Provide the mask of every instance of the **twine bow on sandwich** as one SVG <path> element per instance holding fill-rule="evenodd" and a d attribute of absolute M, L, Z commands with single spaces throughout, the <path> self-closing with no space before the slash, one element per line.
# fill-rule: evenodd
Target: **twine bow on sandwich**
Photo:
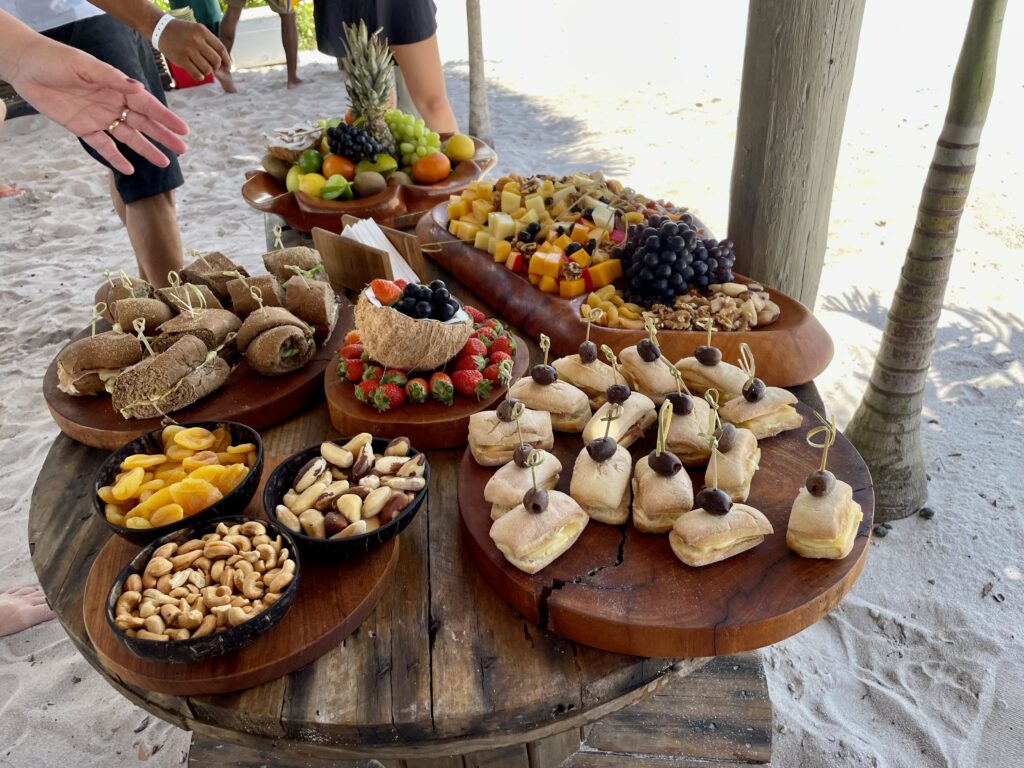
<path fill-rule="evenodd" d="M 532 485 L 534 490 L 537 490 L 536 474 L 535 470 L 545 459 L 541 451 L 532 451 L 526 459 L 526 465 L 530 468 Z"/>
<path fill-rule="evenodd" d="M 828 419 L 815 411 L 815 415 L 822 424 L 809 430 L 806 436 L 806 443 L 812 447 L 822 450 L 821 463 L 820 461 L 819 471 L 824 472 L 827 466 L 827 458 L 829 449 L 834 445 L 837 434 L 834 418 Z M 813 439 L 819 435 L 823 435 L 822 443 L 818 444 Z"/>
<path fill-rule="evenodd" d="M 604 354 L 610 365 L 613 369 L 616 379 L 621 376 L 625 384 L 625 377 L 620 373 L 618 360 L 613 350 L 607 344 L 602 344 L 600 348 L 602 353 Z"/>
<path fill-rule="evenodd" d="M 292 271 L 303 280 L 304 287 L 310 288 L 306 278 L 312 278 L 319 273 L 325 271 L 324 265 L 322 263 L 314 266 L 307 270 L 304 270 L 300 267 L 296 265 L 285 265 L 285 269 Z"/>
<path fill-rule="evenodd" d="M 712 336 L 714 329 L 714 319 L 711 317 L 707 317 L 696 320 L 695 325 L 707 331 L 707 346 L 712 346 Z"/>
<path fill-rule="evenodd" d="M 648 334 L 648 337 L 650 341 L 655 347 L 659 349 L 657 337 L 657 321 L 655 317 L 648 313 L 644 313 L 644 327 Z"/>
<path fill-rule="evenodd" d="M 116 286 L 109 270 L 104 270 L 102 274 L 108 283 L 110 288 L 116 287 Z"/>
<path fill-rule="evenodd" d="M 261 289 L 257 286 L 249 286 L 249 292 L 252 299 L 258 304 L 259 310 L 264 310 L 264 302 L 262 297 L 262 293 Z"/>
<path fill-rule="evenodd" d="M 547 366 L 551 342 L 549 337 L 541 332 L 539 342 L 539 346 L 543 354 L 543 365 Z"/>
<path fill-rule="evenodd" d="M 510 399 L 510 390 L 512 375 L 512 360 L 502 360 L 498 366 L 498 380 L 500 385 L 506 387 L 506 400 Z"/>
<path fill-rule="evenodd" d="M 151 356 L 156 356 L 155 352 L 151 346 L 145 334 L 145 319 L 140 317 L 134 320 L 132 324 L 139 340 Z"/>
<path fill-rule="evenodd" d="M 658 431 L 655 451 L 657 455 L 667 452 L 667 438 L 671 425 L 673 413 L 673 407 L 670 401 L 666 399 L 661 406 L 658 415 Z"/>
<path fill-rule="evenodd" d="M 662 355 L 660 358 L 662 361 L 668 368 L 675 381 L 677 394 L 681 394 L 685 393 L 688 397 L 694 398 L 692 394 L 685 383 L 679 370 L 666 358 Z"/>
<path fill-rule="evenodd" d="M 591 308 L 585 317 L 580 318 L 586 325 L 586 330 L 585 341 L 590 341 L 591 326 L 595 323 L 600 324 L 600 321 L 605 317 L 605 312 L 600 308 Z"/>
<path fill-rule="evenodd" d="M 181 287 L 182 283 L 179 273 L 174 270 L 168 271 L 168 283 L 170 288 L 175 291 Z"/>
<path fill-rule="evenodd" d="M 746 342 L 739 343 L 739 353 L 738 366 L 747 377 L 746 384 L 750 384 L 754 379 L 756 375 L 756 362 L 752 350 Z"/>
<path fill-rule="evenodd" d="M 91 336 L 96 336 L 96 324 L 107 310 L 107 302 L 100 301 L 93 306 L 91 310 L 90 322 L 91 328 Z"/>
<path fill-rule="evenodd" d="M 284 247 L 282 236 L 283 234 L 283 229 L 281 225 L 275 225 L 273 229 L 274 241 L 274 249 L 283 249 Z"/>
<path fill-rule="evenodd" d="M 130 291 L 134 291 L 134 285 L 131 279 L 128 275 L 125 270 L 121 269 L 119 273 L 120 280 L 124 288 Z"/>
<path fill-rule="evenodd" d="M 621 404 L 615 404 L 611 404 L 605 416 L 601 418 L 601 421 L 605 422 L 605 428 L 604 439 L 608 439 L 612 422 L 619 419 L 622 415 L 624 409 Z"/>
<path fill-rule="evenodd" d="M 518 441 L 520 445 L 524 444 L 521 428 L 520 420 L 525 410 L 525 405 L 520 401 L 514 404 L 511 410 L 511 419 L 515 422 Z"/>

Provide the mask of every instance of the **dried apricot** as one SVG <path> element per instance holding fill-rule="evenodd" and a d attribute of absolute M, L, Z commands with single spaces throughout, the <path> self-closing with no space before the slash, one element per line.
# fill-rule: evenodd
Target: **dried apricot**
<path fill-rule="evenodd" d="M 219 489 L 207 481 L 199 479 L 187 478 L 170 487 L 170 494 L 174 502 L 182 506 L 186 516 L 190 516 L 206 508 L 220 500 L 224 496 Z"/>
<path fill-rule="evenodd" d="M 134 517 L 125 519 L 125 527 L 131 529 L 149 529 L 153 527 L 148 519 L 140 517 Z"/>
<path fill-rule="evenodd" d="M 216 439 L 213 433 L 201 427 L 192 427 L 182 430 L 174 435 L 174 442 L 181 447 L 196 451 L 201 451 L 209 449 L 215 444 Z"/>
<path fill-rule="evenodd" d="M 252 443 L 244 443 L 237 445 L 229 445 L 226 449 L 226 453 L 231 454 L 243 454 L 256 449 L 256 445 Z"/>
<path fill-rule="evenodd" d="M 194 455 L 195 451 L 191 449 L 175 444 L 167 448 L 166 451 L 167 458 L 172 461 L 180 463 L 186 458 Z"/>
<path fill-rule="evenodd" d="M 141 490 L 138 496 L 140 503 L 146 502 L 154 493 L 154 491 L 146 490 Z"/>
<path fill-rule="evenodd" d="M 111 504 L 116 503 L 117 500 L 113 496 L 111 486 L 103 486 L 98 489 L 97 494 L 100 499 L 106 504 Z"/>
<path fill-rule="evenodd" d="M 197 453 L 190 457 L 183 459 L 182 464 L 182 469 L 189 473 L 201 467 L 211 465 L 217 463 L 217 454 L 212 451 L 206 450 Z"/>
<path fill-rule="evenodd" d="M 246 453 L 239 454 L 235 454 L 224 452 L 220 452 L 217 454 L 219 463 L 226 465 L 237 463 L 244 463 L 246 460 Z"/>
<path fill-rule="evenodd" d="M 162 431 L 161 436 L 161 440 L 164 447 L 166 448 L 173 444 L 174 444 L 173 439 L 176 434 L 184 430 L 184 427 L 175 424 L 166 426 Z"/>
<path fill-rule="evenodd" d="M 234 464 L 224 468 L 224 472 L 217 479 L 212 481 L 225 496 L 229 494 L 248 474 L 248 468 L 242 464 Z"/>
<path fill-rule="evenodd" d="M 210 448 L 215 452 L 221 452 L 229 448 L 232 442 L 230 433 L 226 427 L 218 427 L 212 431 L 215 439 L 214 445 Z"/>
<path fill-rule="evenodd" d="M 246 465 L 251 468 L 255 465 L 257 458 L 257 452 L 254 450 L 250 450 L 246 455 Z"/>
<path fill-rule="evenodd" d="M 221 464 L 211 464 L 209 465 L 201 466 L 190 472 L 189 477 L 191 478 L 204 480 L 219 487 L 218 479 L 229 469 Z"/>
<path fill-rule="evenodd" d="M 184 510 L 180 505 L 172 503 L 164 506 L 153 512 L 149 519 L 150 524 L 154 527 L 158 527 L 178 522 L 184 518 Z"/>
<path fill-rule="evenodd" d="M 105 517 L 112 525 L 123 526 L 125 519 L 124 511 L 116 505 L 112 504 L 106 504 L 104 511 Z"/>
<path fill-rule="evenodd" d="M 146 455 L 148 454 L 133 454 L 125 459 L 121 464 L 121 469 L 126 471 L 139 467 L 146 469 L 160 465 L 167 459 L 163 454 Z"/>
<path fill-rule="evenodd" d="M 115 500 L 120 501 L 126 500 L 135 496 L 144 478 L 145 472 L 140 466 L 124 474 L 111 489 L 111 493 Z"/>
<path fill-rule="evenodd" d="M 165 479 L 153 478 L 147 480 L 140 485 L 139 491 L 141 492 L 148 491 L 153 492 L 165 486 Z"/>

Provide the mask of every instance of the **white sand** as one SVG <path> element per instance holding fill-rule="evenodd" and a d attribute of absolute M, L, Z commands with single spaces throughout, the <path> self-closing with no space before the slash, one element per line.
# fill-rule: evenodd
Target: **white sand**
<path fill-rule="evenodd" d="M 1024 642 L 1021 495 L 1024 325 L 1024 220 L 1020 212 L 1024 155 L 1018 145 L 1024 16 L 1010 8 L 996 93 L 961 234 L 926 397 L 924 438 L 936 518 L 899 521 L 886 539 L 875 541 L 864 574 L 845 603 L 814 627 L 764 652 L 776 715 L 775 766 L 1018 766 L 1024 763 Z M 526 0 L 512 4 L 484 4 L 493 125 L 504 170 L 561 172 L 601 167 L 641 189 L 693 206 L 720 234 L 725 227 L 746 7 L 737 0 L 671 14 L 609 2 L 551 4 Z M 917 200 L 941 121 L 968 3 L 945 0 L 918 17 L 900 4 L 868 4 L 833 204 L 830 243 L 817 311 L 836 341 L 837 357 L 818 385 L 843 425 L 862 392 L 913 223 Z M 0 589 L 34 580 L 24 536 L 31 487 L 55 432 L 40 395 L 41 373 L 72 330 L 82 326 L 100 270 L 133 267 L 131 252 L 107 199 L 103 177 L 70 138 L 37 117 L 11 121 L 0 144 L 0 178 L 30 190 L 30 195 L 0 202 L 1 368 L 10 387 L 0 403 L 0 464 L 6 468 L 0 515 L 10 535 L 0 540 Z M 0 765 L 179 765 L 187 752 L 188 735 L 147 716 L 114 692 L 83 662 L 55 622 L 0 641 Z M 211 86 L 171 95 L 171 103 L 193 126 L 179 206 L 185 248 L 217 248 L 253 267 L 263 247 L 262 221 L 237 195 L 244 169 L 258 165 L 260 132 L 300 116 L 341 112 L 344 97 L 332 62 L 306 55 L 302 89 L 285 92 L 281 67 L 239 74 L 240 95 L 229 99 Z M 463 2 L 443 1 L 439 18 L 453 104 L 463 121 L 467 106 Z"/>

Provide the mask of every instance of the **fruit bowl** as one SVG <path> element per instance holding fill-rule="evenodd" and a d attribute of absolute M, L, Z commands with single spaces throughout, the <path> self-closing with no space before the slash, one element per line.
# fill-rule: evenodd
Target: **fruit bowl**
<path fill-rule="evenodd" d="M 387 188 L 376 195 L 349 201 L 329 201 L 298 191 L 288 192 L 284 184 L 265 171 L 248 171 L 241 191 L 244 200 L 252 207 L 264 213 L 272 213 L 282 217 L 291 228 L 307 233 L 316 226 L 338 234 L 342 228 L 341 215 L 347 214 L 361 218 L 372 218 L 381 225 L 399 228 L 414 226 L 422 215 L 438 203 L 464 190 L 470 182 L 481 177 L 497 163 L 497 153 L 480 139 L 473 137 L 476 153 L 473 158 L 456 164 L 451 175 L 446 180 L 430 185 L 402 184 Z M 442 138 L 446 139 L 452 134 L 442 134 Z"/>

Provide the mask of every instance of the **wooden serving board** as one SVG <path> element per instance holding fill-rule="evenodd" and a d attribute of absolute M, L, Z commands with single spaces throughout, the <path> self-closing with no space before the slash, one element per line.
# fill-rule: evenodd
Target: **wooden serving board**
<path fill-rule="evenodd" d="M 586 297 L 571 300 L 537 290 L 522 273 L 513 272 L 468 242 L 454 241 L 447 229 L 447 203 L 442 203 L 421 218 L 415 232 L 423 245 L 436 244 L 433 248 L 424 251 L 493 306 L 499 315 L 537 339 L 542 332 L 550 337 L 552 353 L 557 356 L 575 354 L 585 335 L 585 326 L 580 319 L 580 307 Z M 735 363 L 739 356 L 739 343 L 749 344 L 756 358 L 758 376 L 771 386 L 792 387 L 810 382 L 828 366 L 834 350 L 831 338 L 811 312 L 796 300 L 769 288 L 772 299 L 782 310 L 779 319 L 771 325 L 742 332 L 717 332 L 713 343 L 722 350 L 724 360 Z M 673 362 L 690 355 L 707 339 L 703 331 L 659 331 L 658 337 L 664 355 Z M 647 337 L 644 330 L 611 329 L 593 326 L 590 339 L 599 345 L 606 344 L 617 352 Z"/>
<path fill-rule="evenodd" d="M 765 513 L 776 531 L 758 546 L 725 561 L 695 569 L 680 562 L 671 550 L 667 534 L 641 534 L 631 525 L 613 526 L 591 521 L 573 547 L 540 573 L 528 576 L 507 562 L 490 539 L 490 504 L 483 500 L 483 488 L 495 469 L 478 465 L 467 448 L 460 469 L 457 498 L 467 547 L 480 572 L 496 591 L 526 618 L 568 639 L 608 651 L 651 657 L 699 657 L 739 653 L 772 644 L 803 630 L 835 607 L 851 588 L 866 560 L 874 509 L 874 498 L 869 471 L 853 446 L 840 434 L 829 454 L 829 469 L 851 486 L 864 514 L 852 552 L 843 560 L 815 560 L 798 557 L 785 544 L 790 507 L 807 475 L 817 469 L 821 454 L 805 444 L 806 427 L 817 423 L 810 408 L 798 403 L 805 427 L 760 442 L 761 459 L 747 503 Z M 583 442 L 579 436 L 556 433 L 554 452 L 564 466 L 557 488 L 568 493 L 573 466 Z M 649 434 L 630 449 L 635 461 L 653 448 L 653 434 Z M 696 490 L 703 486 L 703 468 L 689 471 Z"/>
<path fill-rule="evenodd" d="M 387 188 L 376 195 L 351 201 L 332 201 L 320 199 L 301 192 L 288 192 L 283 184 L 265 171 L 248 171 L 241 190 L 243 199 L 256 210 L 281 216 L 292 229 L 310 233 L 315 226 L 337 233 L 342 229 L 341 215 L 346 214 L 360 218 L 372 218 L 382 225 L 399 228 L 412 227 L 426 211 L 441 202 L 446 202 L 450 195 L 462 193 L 471 181 L 480 178 L 497 163 L 497 152 L 478 138 L 472 138 L 477 149 L 474 158 L 457 163 L 452 174 L 445 180 L 432 185 L 399 185 Z"/>
<path fill-rule="evenodd" d="M 505 388 L 495 388 L 491 396 L 483 400 L 475 401 L 456 393 L 452 407 L 432 400 L 419 404 L 405 404 L 397 410 L 380 413 L 372 406 L 361 403 L 355 396 L 353 385 L 337 376 L 336 366 L 333 362 L 324 369 L 324 386 L 331 424 L 344 436 L 368 431 L 376 437 L 390 438 L 404 436 L 409 438 L 413 446 L 421 450 L 450 448 L 467 444 L 469 417 L 475 413 L 493 408 L 505 393 Z M 529 364 L 529 349 L 522 339 L 516 337 L 517 348 L 513 363 L 512 379 L 517 380 L 525 373 Z M 341 307 L 338 325 L 343 334 L 354 328 L 354 306 L 350 303 Z"/>
<path fill-rule="evenodd" d="M 320 401 L 322 391 L 319 383 L 324 370 L 334 358 L 334 353 L 345 335 L 337 325 L 333 334 L 317 351 L 316 356 L 305 367 L 287 376 L 272 378 L 257 375 L 243 359 L 237 363 L 224 384 L 212 394 L 188 407 L 169 414 L 176 422 L 211 420 L 236 421 L 257 429 L 268 427 Z M 99 449 L 114 450 L 135 437 L 159 428 L 162 419 L 125 419 L 115 411 L 110 396 L 74 397 L 67 395 L 59 389 L 55 357 L 44 375 L 43 394 L 52 417 L 62 431 L 76 441 Z M 73 337 L 73 341 L 88 335 L 91 330 L 85 329 Z"/>
<path fill-rule="evenodd" d="M 159 693 L 180 696 L 225 693 L 259 685 L 294 671 L 332 650 L 361 624 L 383 596 L 398 559 L 398 537 L 358 559 L 335 564 L 307 557 L 300 559 L 299 590 L 293 605 L 283 619 L 264 635 L 242 650 L 194 663 L 163 663 L 139 659 L 121 645 L 106 621 L 104 609 L 109 591 L 120 570 L 137 554 L 138 548 L 120 537 L 113 535 L 97 556 L 89 572 L 83 596 L 84 627 L 104 667 L 126 683 Z M 245 513 L 247 517 L 263 519 L 261 486 Z M 263 480 L 267 478 L 284 457 L 279 456 L 266 463 Z"/>

